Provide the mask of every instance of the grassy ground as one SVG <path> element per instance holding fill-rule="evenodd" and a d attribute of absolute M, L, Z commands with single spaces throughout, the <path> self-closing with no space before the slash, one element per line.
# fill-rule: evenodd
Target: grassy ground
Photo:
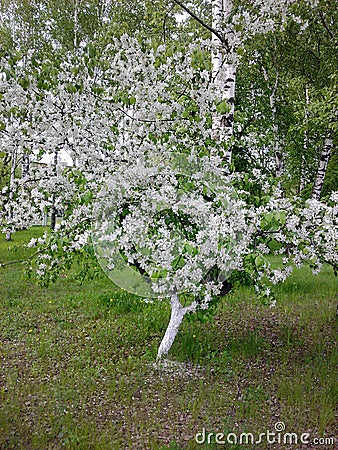
<path fill-rule="evenodd" d="M 251 290 L 245 289 L 230 294 L 220 303 L 213 321 L 205 323 L 195 320 L 185 321 L 171 351 L 171 357 L 182 365 L 158 369 L 153 366 L 158 346 L 169 318 L 169 309 L 166 303 L 148 304 L 117 290 L 108 279 L 79 285 L 68 275 L 49 288 L 38 287 L 25 279 L 20 264 L 0 269 L 0 336 L 1 340 L 0 399 L 0 449 L 173 449 L 318 448 L 327 449 L 335 447 L 328 441 L 322 445 L 312 443 L 315 437 L 326 439 L 334 436 L 336 395 L 335 375 L 336 355 L 335 351 L 337 281 L 329 268 L 316 278 L 306 269 L 299 270 L 279 289 L 277 307 L 271 309 L 260 304 Z M 256 438 L 267 430 L 273 432 L 276 422 L 284 422 L 287 432 L 310 433 L 309 444 L 295 446 L 278 444 L 233 445 L 197 444 L 194 436 L 204 428 L 208 432 L 237 433 L 252 432 Z M 0 262 L 21 258 L 25 252 L 19 247 L 30 235 L 42 233 L 42 229 L 37 229 L 15 234 L 11 243 L 6 243 L 2 235 L 0 243 Z"/>

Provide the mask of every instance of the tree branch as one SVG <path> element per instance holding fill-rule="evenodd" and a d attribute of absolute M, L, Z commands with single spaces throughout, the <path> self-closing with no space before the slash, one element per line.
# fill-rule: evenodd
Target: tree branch
<path fill-rule="evenodd" d="M 225 45 L 228 49 L 228 41 L 224 36 L 223 34 L 222 34 L 206 23 L 199 17 L 187 7 L 179 0 L 172 0 L 185 11 L 194 19 L 201 25 L 217 37 L 223 45 Z"/>
<path fill-rule="evenodd" d="M 0 268 L 1 268 L 15 264 L 25 263 L 29 261 L 35 257 L 37 255 L 43 252 L 47 247 L 42 248 L 44 249 L 40 249 L 35 252 L 30 256 L 24 259 L 18 260 L 2 263 L 0 263 Z"/>
<path fill-rule="evenodd" d="M 335 37 L 333 33 L 328 26 L 326 22 L 322 12 L 320 11 L 319 10 L 318 14 L 324 27 L 329 34 L 331 38 L 335 40 Z"/>

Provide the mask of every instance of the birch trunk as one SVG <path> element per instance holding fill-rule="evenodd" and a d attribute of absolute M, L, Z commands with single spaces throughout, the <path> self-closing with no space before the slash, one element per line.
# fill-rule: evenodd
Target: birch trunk
<path fill-rule="evenodd" d="M 225 143 L 229 141 L 233 135 L 234 125 L 235 97 L 236 71 L 236 66 L 233 64 L 227 64 L 226 74 L 227 73 L 226 79 L 226 83 L 224 93 L 224 97 L 227 101 L 229 105 L 229 112 L 222 117 L 222 128 L 223 132 L 222 139 Z M 232 150 L 230 146 L 225 155 L 226 162 L 230 166 L 232 159 Z"/>
<path fill-rule="evenodd" d="M 22 160 L 22 178 L 25 179 L 28 177 L 30 168 L 30 161 L 29 154 L 25 153 L 23 153 Z"/>
<path fill-rule="evenodd" d="M 236 71 L 236 66 L 233 60 L 233 55 L 229 53 L 232 51 L 232 45 L 234 34 L 229 27 L 225 32 L 227 39 L 227 48 L 228 54 L 226 59 L 225 54 L 225 50 L 224 46 L 218 37 L 213 32 L 212 37 L 213 48 L 212 57 L 212 74 L 215 82 L 223 80 L 225 84 L 221 86 L 222 94 L 222 99 L 227 101 L 229 109 L 227 113 L 223 114 L 216 113 L 213 118 L 212 128 L 213 130 L 213 138 L 221 145 L 229 142 L 233 134 L 235 97 Z M 212 0 L 212 28 L 222 34 L 223 21 L 226 15 L 230 14 L 232 7 L 232 1 L 228 0 Z M 229 145 L 227 150 L 221 152 L 222 159 L 230 166 L 232 158 L 232 151 Z"/>
<path fill-rule="evenodd" d="M 186 307 L 183 307 L 176 292 L 171 294 L 170 300 L 171 310 L 171 315 L 169 323 L 164 336 L 158 350 L 157 361 L 159 361 L 165 357 L 166 357 L 173 343 L 178 332 L 178 330 L 182 322 L 184 315 L 188 312 L 196 310 L 197 304 L 198 303 L 194 302 L 190 305 Z"/>
<path fill-rule="evenodd" d="M 14 152 L 11 159 L 11 164 L 10 179 L 9 184 L 8 213 L 8 221 L 12 220 L 13 215 L 12 208 L 11 202 L 12 203 L 14 197 L 15 181 L 15 173 L 17 161 L 17 155 L 15 150 Z M 6 241 L 10 241 L 12 236 L 11 230 L 7 230 L 5 238 L 6 238 Z"/>
<path fill-rule="evenodd" d="M 332 151 L 333 146 L 333 142 L 331 136 L 328 136 L 325 140 L 322 149 L 318 169 L 313 189 L 312 194 L 312 199 L 320 200 L 322 190 L 327 169 L 328 164 Z"/>

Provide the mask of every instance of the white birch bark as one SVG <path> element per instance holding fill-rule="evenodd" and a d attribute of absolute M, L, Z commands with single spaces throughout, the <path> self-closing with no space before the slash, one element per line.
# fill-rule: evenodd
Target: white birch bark
<path fill-rule="evenodd" d="M 227 41 L 227 47 L 228 55 L 225 55 L 225 46 L 213 32 L 212 37 L 213 48 L 212 57 L 212 73 L 214 81 L 224 83 L 221 87 L 222 95 L 222 100 L 227 100 L 229 111 L 224 114 L 216 113 L 213 118 L 212 128 L 213 130 L 213 138 L 220 144 L 228 142 L 231 138 L 233 134 L 234 114 L 235 89 L 236 79 L 236 65 L 232 53 L 232 46 L 234 35 L 229 27 L 225 33 Z M 226 16 L 230 14 L 232 7 L 232 0 L 212 0 L 212 28 L 218 32 L 222 33 L 223 21 Z M 230 148 L 224 155 L 223 151 L 221 155 L 228 165 L 231 165 L 232 153 Z"/>
<path fill-rule="evenodd" d="M 171 310 L 171 315 L 169 323 L 161 343 L 159 347 L 157 357 L 157 361 L 159 361 L 165 357 L 166 357 L 174 341 L 181 323 L 185 314 L 188 312 L 196 310 L 197 304 L 198 303 L 194 302 L 190 305 L 186 307 L 183 307 L 176 292 L 171 294 L 170 300 Z"/>
<path fill-rule="evenodd" d="M 333 142 L 331 136 L 325 137 L 325 140 L 322 149 L 317 173 L 312 193 L 312 199 L 320 200 L 322 190 L 327 169 L 328 164 L 332 151 L 333 146 Z"/>
<path fill-rule="evenodd" d="M 212 32 L 212 42 L 214 46 L 212 54 L 212 64 L 213 78 L 216 79 L 222 65 L 223 61 L 222 43 L 221 43 L 219 38 Z M 223 0 L 212 0 L 212 27 L 215 31 L 221 32 L 222 23 L 223 19 Z"/>
<path fill-rule="evenodd" d="M 236 72 L 236 65 L 232 63 L 227 64 L 227 73 L 225 91 L 225 97 L 230 107 L 230 111 L 225 115 L 223 117 L 222 123 L 224 132 L 223 139 L 225 141 L 229 141 L 233 135 L 234 127 L 235 98 Z M 230 146 L 225 156 L 228 164 L 230 166 L 232 159 L 232 151 Z"/>
<path fill-rule="evenodd" d="M 25 179 L 29 176 L 30 165 L 30 161 L 29 154 L 27 153 L 23 153 L 22 158 L 22 178 Z"/>
<path fill-rule="evenodd" d="M 211 39 L 213 45 L 211 59 L 212 57 L 212 79 L 216 82 L 219 76 L 222 65 L 223 60 L 222 49 L 222 45 L 218 37 L 213 33 Z M 222 6 L 223 0 L 212 0 L 212 28 L 220 32 L 220 28 L 222 20 L 223 11 Z M 212 127 L 213 139 L 220 143 L 221 123 L 221 114 L 214 114 L 212 121 Z"/>

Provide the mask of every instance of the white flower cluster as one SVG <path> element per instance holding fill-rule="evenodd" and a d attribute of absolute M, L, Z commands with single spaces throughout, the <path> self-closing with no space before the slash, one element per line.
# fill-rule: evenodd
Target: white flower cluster
<path fill-rule="evenodd" d="M 241 184 L 241 176 L 226 177 L 223 173 L 219 158 L 212 156 L 217 143 L 212 139 L 212 116 L 222 95 L 220 86 L 213 84 L 207 71 L 192 64 L 193 52 L 210 50 L 205 42 L 198 42 L 181 52 L 168 55 L 163 47 L 156 50 L 143 47 L 134 39 L 124 36 L 105 49 L 92 74 L 85 48 L 80 49 L 75 59 L 71 57 L 61 65 L 54 84 L 48 88 L 40 87 L 31 74 L 26 90 L 14 79 L 2 81 L 1 113 L 4 118 L 5 131 L 0 150 L 21 155 L 29 148 L 35 156 L 28 177 L 15 180 L 11 196 L 3 190 L 6 226 L 18 228 L 38 223 L 44 211 L 58 208 L 64 210 L 64 218 L 54 236 L 30 241 L 29 246 L 47 247 L 46 254 L 53 256 L 37 259 L 37 274 L 42 277 L 50 271 L 57 271 L 71 256 L 85 250 L 89 243 L 93 225 L 96 249 L 108 272 L 119 271 L 127 262 L 137 271 L 147 276 L 152 290 L 145 289 L 145 297 L 166 295 L 170 292 L 190 291 L 202 298 L 200 308 L 207 308 L 213 293 L 219 293 L 224 279 L 234 271 L 249 272 L 252 279 L 262 282 L 266 279 L 273 283 L 285 280 L 292 270 L 291 263 L 301 264 L 309 260 L 317 272 L 324 262 L 338 266 L 337 245 L 337 192 L 331 196 L 334 207 L 317 201 L 310 201 L 304 206 L 270 193 L 270 181 L 255 169 L 247 182 L 260 183 L 267 198 L 262 206 L 256 207 L 249 203 L 249 191 L 235 187 Z M 69 152 L 74 162 L 74 167 L 40 164 L 36 152 L 53 154 L 62 150 Z M 284 257 L 282 270 L 271 270 L 266 254 L 271 253 L 270 241 L 278 244 L 276 252 Z M 119 280 L 139 287 L 140 281 L 129 271 L 127 280 Z M 265 287 L 265 295 L 271 294 L 269 288 Z"/>

